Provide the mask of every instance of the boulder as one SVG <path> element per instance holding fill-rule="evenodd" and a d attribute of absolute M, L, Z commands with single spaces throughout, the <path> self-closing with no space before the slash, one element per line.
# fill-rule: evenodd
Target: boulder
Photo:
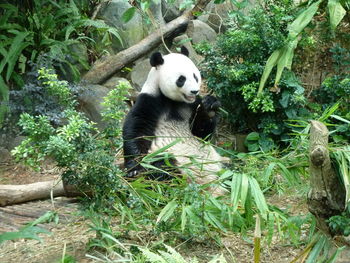
<path fill-rule="evenodd" d="M 15 147 L 19 146 L 22 142 L 23 141 L 28 137 L 24 136 L 17 136 L 15 137 L 9 138 L 8 145 L 7 144 L 7 149 L 10 151 L 14 149 Z"/>
<path fill-rule="evenodd" d="M 174 0 L 172 3 L 165 0 L 162 0 L 161 3 L 162 7 L 162 11 L 165 22 L 169 22 L 180 16 L 183 12 L 185 10 L 180 10 L 180 6 L 182 2 L 181 0 Z"/>
<path fill-rule="evenodd" d="M 94 122 L 97 123 L 98 128 L 101 129 L 105 128 L 105 124 L 102 120 L 102 116 L 101 113 L 103 109 L 103 107 L 102 103 L 104 99 L 102 99 L 108 95 L 109 89 L 103 86 L 99 85 L 86 85 L 81 93 L 80 93 L 78 98 L 80 111 L 84 112 L 89 119 Z"/>
<path fill-rule="evenodd" d="M 101 86 L 103 86 L 109 89 L 113 89 L 117 86 L 122 82 L 130 82 L 126 79 L 121 77 L 113 77 L 109 79 Z"/>
<path fill-rule="evenodd" d="M 149 9 L 151 13 L 152 14 L 154 19 L 157 24 L 157 28 L 158 28 L 158 24 L 163 25 L 165 24 L 165 21 L 163 17 L 162 10 L 162 2 L 160 1 L 152 1 L 151 0 Z"/>
<path fill-rule="evenodd" d="M 203 57 L 197 54 L 192 45 L 190 39 L 188 35 L 184 34 L 174 38 L 173 42 L 173 46 L 174 46 L 172 49 L 173 52 L 178 52 L 180 51 L 176 49 L 179 48 L 182 46 L 185 46 L 188 50 L 190 59 L 197 65 L 204 59 Z"/>
<path fill-rule="evenodd" d="M 204 41 L 211 43 L 213 43 L 216 41 L 217 35 L 214 29 L 213 30 L 210 26 L 203 22 L 199 20 L 192 20 L 189 24 L 186 33 L 192 40 L 192 44 L 197 44 Z"/>
<path fill-rule="evenodd" d="M 113 41 L 112 46 L 113 50 L 117 52 L 123 49 L 123 48 L 127 48 L 139 42 L 144 38 L 145 34 L 143 26 L 142 16 L 137 9 L 133 17 L 133 18 L 126 23 L 122 20 L 122 16 L 126 10 L 132 7 L 127 1 L 123 0 L 112 0 L 110 1 L 106 1 L 101 8 L 98 14 L 98 18 L 104 20 L 107 24 L 116 28 L 119 32 L 123 41 L 123 46 L 117 41 Z"/>
<path fill-rule="evenodd" d="M 75 43 L 71 45 L 70 44 L 69 48 L 72 53 L 73 54 L 67 54 L 66 58 L 69 64 L 70 63 L 73 67 L 73 68 L 64 63 L 62 68 L 58 68 L 58 72 L 61 77 L 66 80 L 70 82 L 75 82 L 79 80 L 80 75 L 82 75 L 87 71 L 89 67 L 88 56 L 87 46 L 83 43 Z M 79 72 L 74 72 L 77 71 Z"/>
<path fill-rule="evenodd" d="M 0 147 L 0 163 L 9 161 L 11 159 L 11 155 L 9 151 L 5 148 L 4 147 Z"/>
<path fill-rule="evenodd" d="M 226 20 L 229 18 L 229 12 L 235 9 L 234 8 L 234 7 L 229 0 L 221 4 L 214 4 L 214 0 L 207 5 L 205 12 L 206 11 L 203 15 L 199 17 L 200 18 L 198 19 L 207 24 L 217 32 L 219 33 L 225 31 L 226 28 L 225 25 Z"/>
<path fill-rule="evenodd" d="M 147 78 L 149 72 L 151 68 L 150 62 L 149 59 L 145 59 L 135 63 L 135 65 L 132 70 L 131 73 L 131 81 L 133 85 L 131 86 L 135 87 L 135 90 L 140 91 Z"/>

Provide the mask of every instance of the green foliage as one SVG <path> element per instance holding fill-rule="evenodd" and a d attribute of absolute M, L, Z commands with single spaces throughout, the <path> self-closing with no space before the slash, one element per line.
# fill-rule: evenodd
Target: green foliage
<path fill-rule="evenodd" d="M 350 235 L 350 214 L 345 212 L 341 214 L 343 215 L 331 216 L 333 217 L 329 218 L 328 223 L 329 227 L 332 232 L 332 233 L 336 233 L 341 235 L 348 236 Z"/>
<path fill-rule="evenodd" d="M 304 95 L 304 90 L 293 73 L 289 71 L 283 73 L 280 87 L 282 91 L 275 89 L 272 81 L 268 79 L 268 84 L 275 93 L 264 90 L 257 96 L 259 85 L 259 80 L 263 72 L 265 61 L 274 50 L 282 48 L 287 40 L 287 25 L 293 18 L 291 11 L 292 4 L 287 1 L 283 4 L 275 2 L 263 8 L 259 7 L 252 10 L 248 16 L 239 16 L 234 18 L 228 31 L 219 37 L 215 46 L 211 47 L 202 43 L 196 48 L 206 56 L 202 69 L 204 77 L 207 81 L 208 88 L 214 91 L 219 96 L 224 108 L 228 113 L 227 117 L 235 132 L 249 132 L 254 131 L 260 134 L 260 143 L 259 148 L 265 151 L 275 147 L 271 141 L 288 139 L 287 133 L 290 128 L 283 122 L 288 119 L 297 119 L 308 114 L 304 107 L 306 103 Z"/>
<path fill-rule="evenodd" d="M 27 113 L 22 114 L 20 118 L 19 124 L 27 138 L 17 147 L 12 152 L 17 161 L 21 161 L 33 167 L 38 169 L 42 160 L 47 157 L 52 157 L 56 162 L 58 166 L 64 168 L 63 179 L 72 184 L 93 190 L 101 201 L 105 197 L 113 197 L 113 192 L 123 192 L 120 177 L 122 173 L 119 168 L 115 163 L 114 150 L 122 145 L 121 136 L 121 124 L 126 106 L 123 102 L 126 92 L 129 87 L 123 84 L 118 88 L 110 93 L 111 95 L 106 100 L 105 105 L 104 120 L 109 124 L 109 128 L 105 132 L 98 132 L 93 123 L 88 121 L 85 116 L 74 109 L 77 102 L 68 87 L 67 81 L 57 81 L 57 75 L 50 73 L 52 72 L 41 68 L 39 72 L 39 78 L 44 80 L 42 84 L 50 95 L 57 98 L 57 102 L 65 108 L 62 114 L 63 121 L 57 126 L 52 125 L 48 117 L 44 115 L 32 116 Z"/>
<path fill-rule="evenodd" d="M 312 93 L 315 102 L 321 105 L 321 110 L 331 107 L 334 103 L 338 104 L 337 110 L 332 115 L 334 125 L 337 124 L 335 131 L 333 131 L 331 135 L 335 142 L 345 141 L 350 139 L 350 90 L 350 50 L 337 45 L 336 45 L 330 49 L 332 56 L 333 67 L 335 74 L 328 77 L 324 80 L 320 88 L 316 90 Z"/>
<path fill-rule="evenodd" d="M 24 239 L 33 239 L 37 240 L 41 242 L 43 240 L 37 235 L 41 233 L 50 234 L 52 233 L 48 231 L 47 230 L 40 227 L 37 227 L 36 225 L 44 223 L 52 222 L 53 220 L 57 225 L 58 219 L 58 215 L 53 212 L 49 211 L 37 219 L 27 224 L 18 231 L 14 232 L 6 232 L 1 234 L 0 237 L 0 244 L 5 241 L 7 240 Z"/>
<path fill-rule="evenodd" d="M 308 25 L 311 21 L 315 15 L 318 10 L 320 5 L 325 0 L 320 0 L 316 2 L 311 0 L 306 3 L 307 4 L 306 8 L 301 11 L 297 17 L 288 27 L 288 35 L 287 40 L 283 47 L 274 51 L 268 59 L 262 75 L 260 81 L 258 93 L 259 95 L 261 93 L 270 74 L 275 66 L 277 66 L 277 70 L 274 85 L 277 89 L 277 85 L 281 78 L 284 68 L 291 69 L 294 53 L 300 38 L 301 33 Z M 327 0 L 328 6 L 327 5 L 329 17 L 331 30 L 334 31 L 335 29 L 346 14 L 346 11 L 339 0 Z"/>
<path fill-rule="evenodd" d="M 21 75 L 27 71 L 27 62 L 30 61 L 36 63 L 40 58 L 40 54 L 46 53 L 51 60 L 60 62 L 57 65 L 63 74 L 70 72 L 74 75 L 74 80 L 78 80 L 80 76 L 78 66 L 72 62 L 78 62 L 83 68 L 88 69 L 88 61 L 84 61 L 73 46 L 82 43 L 86 43 L 90 50 L 94 50 L 94 42 L 91 37 L 95 35 L 100 36 L 107 44 L 111 42 L 110 37 L 117 38 L 120 42 L 122 41 L 116 29 L 108 26 L 102 21 L 89 19 L 86 15 L 82 13 L 73 0 L 67 1 L 34 0 L 25 4 L 21 2 L 14 4 L 10 0 L 0 4 L 0 70 L 0 126 L 8 109 L 7 104 L 9 100 L 9 91 L 13 86 L 20 87 L 25 85 Z"/>

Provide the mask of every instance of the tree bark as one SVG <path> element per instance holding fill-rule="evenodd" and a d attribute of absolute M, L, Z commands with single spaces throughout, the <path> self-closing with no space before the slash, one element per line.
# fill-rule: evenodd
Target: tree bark
<path fill-rule="evenodd" d="M 338 178 L 337 175 L 332 167 L 328 149 L 328 137 L 329 133 L 327 127 L 322 123 L 318 121 L 311 121 L 310 138 L 310 149 L 309 153 L 310 161 L 310 179 L 311 189 L 308 195 L 308 207 L 310 212 L 320 219 L 327 219 L 331 216 L 339 214 L 344 210 L 345 194 L 345 189 L 344 187 Z"/>
<path fill-rule="evenodd" d="M 97 61 L 89 71 L 85 75 L 81 80 L 93 84 L 101 84 L 109 78 L 128 64 L 132 62 L 146 54 L 150 51 L 158 46 L 162 41 L 162 37 L 166 38 L 173 34 L 175 31 L 183 29 L 185 30 L 190 20 L 196 12 L 202 11 L 209 2 L 209 0 L 199 0 L 196 6 L 191 10 L 185 13 L 172 21 L 161 27 L 161 29 L 154 32 L 135 45 L 128 48 L 114 55 L 108 57 L 102 61 Z"/>

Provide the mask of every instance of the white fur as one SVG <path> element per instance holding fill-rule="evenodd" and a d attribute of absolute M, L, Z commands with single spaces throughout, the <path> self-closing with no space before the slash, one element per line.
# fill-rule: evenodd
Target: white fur
<path fill-rule="evenodd" d="M 190 91 L 198 91 L 199 93 L 201 82 L 201 77 L 200 73 L 198 69 L 192 61 L 185 55 L 176 53 L 174 53 L 163 56 L 164 62 L 163 64 L 156 67 L 152 67 L 148 75 L 148 77 L 143 87 L 142 88 L 141 93 L 146 93 L 155 95 L 159 94 L 159 88 L 165 96 L 175 101 L 185 102 L 189 103 L 194 102 L 195 98 L 194 94 Z M 176 81 L 181 75 L 186 77 L 186 81 L 183 87 L 177 88 Z M 194 73 L 199 81 L 197 82 L 194 77 Z"/>

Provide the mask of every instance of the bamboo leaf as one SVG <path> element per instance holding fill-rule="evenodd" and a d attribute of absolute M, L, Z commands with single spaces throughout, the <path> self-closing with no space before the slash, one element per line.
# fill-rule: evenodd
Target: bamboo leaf
<path fill-rule="evenodd" d="M 184 206 L 182 207 L 181 222 L 181 230 L 184 231 L 186 226 L 187 220 L 187 215 L 186 211 L 188 208 L 188 206 Z"/>
<path fill-rule="evenodd" d="M 294 54 L 294 51 L 297 46 L 298 40 L 296 37 L 293 41 L 288 42 L 284 48 L 282 48 L 281 55 L 278 61 L 277 66 L 277 70 L 275 80 L 275 86 L 277 85 L 280 80 L 282 73 L 285 67 L 286 68 L 291 69 L 292 62 Z"/>
<path fill-rule="evenodd" d="M 136 11 L 136 7 L 132 7 L 130 8 L 123 13 L 122 17 L 122 21 L 125 23 L 129 22 L 133 17 L 134 16 Z"/>
<path fill-rule="evenodd" d="M 255 203 L 257 207 L 260 212 L 261 216 L 266 220 L 267 219 L 268 207 L 264 196 L 262 192 L 258 183 L 255 178 L 249 177 L 249 184 L 251 189 L 251 193 L 254 199 Z"/>
<path fill-rule="evenodd" d="M 151 153 L 145 156 L 142 160 L 144 162 L 145 162 L 150 159 L 161 153 L 162 153 L 176 144 L 182 140 L 179 138 L 178 138 L 171 143 Z"/>
<path fill-rule="evenodd" d="M 264 171 L 262 178 L 265 183 L 268 183 L 270 177 L 274 168 L 276 165 L 277 164 L 273 162 L 269 164 L 269 165 Z"/>
<path fill-rule="evenodd" d="M 240 174 L 235 174 L 232 176 L 231 187 L 231 196 L 232 210 L 233 213 L 237 211 L 238 206 L 239 202 L 239 195 L 241 190 L 242 184 L 242 175 Z"/>
<path fill-rule="evenodd" d="M 141 249 L 143 255 L 151 262 L 155 262 L 166 263 L 168 262 L 161 257 L 161 256 L 156 254 L 152 252 L 147 249 L 140 248 L 140 251 Z"/>
<path fill-rule="evenodd" d="M 6 84 L 0 74 L 0 127 L 2 127 L 2 123 L 4 119 L 6 113 L 8 109 L 9 93 L 9 88 Z"/>
<path fill-rule="evenodd" d="M 310 263 L 317 262 L 317 258 L 319 257 L 322 250 L 327 244 L 326 245 L 327 237 L 324 235 L 322 235 L 317 242 L 310 253 L 306 262 L 306 263 Z"/>
<path fill-rule="evenodd" d="M 156 221 L 157 224 L 162 221 L 167 221 L 173 214 L 178 205 L 175 199 L 170 202 L 163 208 Z"/>
<path fill-rule="evenodd" d="M 260 80 L 259 89 L 258 88 L 258 93 L 259 95 L 262 91 L 269 76 L 272 70 L 277 64 L 283 48 L 276 50 L 271 54 L 271 55 L 267 61 L 265 66 L 264 71 Z"/>
<path fill-rule="evenodd" d="M 245 205 L 246 200 L 248 192 L 249 186 L 249 179 L 247 175 L 245 174 L 240 175 L 242 176 L 242 180 L 241 189 L 240 194 L 241 192 L 241 196 L 240 198 L 242 205 Z"/>
<path fill-rule="evenodd" d="M 301 32 L 310 22 L 317 11 L 320 3 L 323 1 L 321 0 L 318 1 L 311 5 L 305 10 L 290 24 L 289 29 L 289 36 L 293 39 L 295 39 Z"/>
<path fill-rule="evenodd" d="M 328 9 L 330 21 L 330 25 L 332 30 L 334 31 L 335 29 L 346 14 L 346 11 L 338 0 L 329 0 L 328 3 Z"/>

